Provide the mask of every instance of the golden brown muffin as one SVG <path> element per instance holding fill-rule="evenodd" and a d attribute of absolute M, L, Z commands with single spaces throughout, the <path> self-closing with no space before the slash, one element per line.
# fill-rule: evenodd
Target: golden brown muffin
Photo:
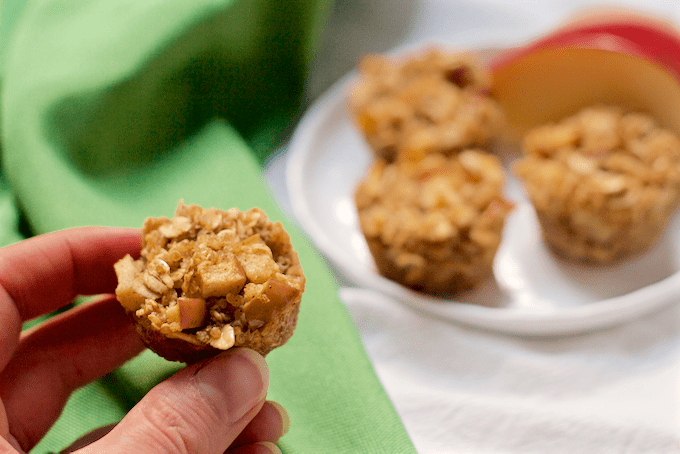
<path fill-rule="evenodd" d="M 394 163 L 376 159 L 365 178 L 358 186 L 355 195 L 361 229 L 380 273 L 386 277 L 416 290 L 436 294 L 449 294 L 474 287 L 491 273 L 494 256 L 500 243 L 505 219 L 513 205 L 502 197 L 505 173 L 497 158 L 479 150 L 465 150 L 457 155 L 448 157 L 438 154 L 429 155 L 419 161 L 401 160 Z"/>
<path fill-rule="evenodd" d="M 358 128 L 368 143 L 375 156 L 392 163 L 401 154 L 415 160 L 428 153 L 440 153 L 450 155 L 466 148 L 487 148 L 492 140 L 499 135 L 504 122 L 500 107 L 488 95 L 491 85 L 489 74 L 472 55 L 446 52 L 438 49 L 430 49 L 421 53 L 398 59 L 377 55 L 365 57 L 358 66 L 359 78 L 350 95 L 352 115 Z"/>
<path fill-rule="evenodd" d="M 263 355 L 284 344 L 292 335 L 296 326 L 301 296 L 304 290 L 305 279 L 298 257 L 291 244 L 290 237 L 279 222 L 272 223 L 261 209 L 255 208 L 242 212 L 235 208 L 223 211 L 214 208 L 204 209 L 196 205 L 187 206 L 180 202 L 174 218 L 148 218 L 143 224 L 143 247 L 140 258 L 135 261 L 129 254 L 114 265 L 119 281 L 116 291 L 117 298 L 135 321 L 137 329 L 147 346 L 166 359 L 190 363 L 236 346 L 252 348 Z"/>
<path fill-rule="evenodd" d="M 521 180 L 538 216 L 546 242 L 560 255 L 573 260 L 600 264 L 614 262 L 646 249 L 655 241 L 676 209 L 680 193 L 680 139 L 670 131 L 662 128 L 648 115 L 635 112 L 625 113 L 617 107 L 597 106 L 584 109 L 573 116 L 556 123 L 538 127 L 528 132 L 524 139 L 523 150 L 524 156 L 513 165 L 514 171 Z"/>

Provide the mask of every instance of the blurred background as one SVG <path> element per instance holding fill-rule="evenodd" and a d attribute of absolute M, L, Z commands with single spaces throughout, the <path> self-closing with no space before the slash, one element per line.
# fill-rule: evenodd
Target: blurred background
<path fill-rule="evenodd" d="M 680 2 L 673 0 L 627 0 L 615 2 L 604 2 L 587 0 L 382 0 L 336 0 L 330 4 L 330 10 L 323 30 L 318 51 L 310 70 L 304 107 L 308 107 L 336 81 L 354 69 L 359 58 L 364 54 L 390 52 L 404 46 L 415 46 L 429 42 L 444 42 L 451 46 L 463 49 L 512 47 L 536 38 L 575 16 L 602 9 L 619 9 L 623 11 L 642 13 L 675 25 L 680 24 Z M 291 211 L 285 186 L 286 142 L 267 164 L 265 174 L 284 209 Z"/>
<path fill-rule="evenodd" d="M 324 32 L 321 48 L 311 74 L 309 93 L 313 99 L 333 82 L 352 68 L 360 55 L 372 52 L 385 52 L 408 43 L 426 40 L 443 40 L 462 47 L 503 47 L 519 43 L 536 37 L 550 30 L 570 16 L 589 9 L 602 8 L 617 8 L 643 12 L 676 23 L 680 23 L 680 2 L 673 0 L 633 0 L 613 2 L 602 2 L 586 0 L 402 0 L 336 0 L 333 4 Z"/>
<path fill-rule="evenodd" d="M 395 305 L 390 300 L 347 293 L 341 294 L 356 323 L 373 364 L 419 452 L 522 453 L 680 453 L 680 347 L 677 305 L 615 329 L 581 335 L 541 338 L 508 337 L 442 322 Z M 674 0 L 601 2 L 585 0 L 403 0 L 336 0 L 332 5 L 319 50 L 308 80 L 307 102 L 312 104 L 335 82 L 353 69 L 358 59 L 366 53 L 383 52 L 437 40 L 462 49 L 510 47 L 535 39 L 574 17 L 595 10 L 612 8 L 647 15 L 680 26 L 680 2 Z M 285 180 L 287 149 L 285 144 L 264 169 L 268 180 L 283 207 L 290 210 Z M 410 331 L 425 333 L 417 346 L 404 331 L 407 325 Z M 445 357 L 437 353 L 444 349 L 449 353 Z"/>

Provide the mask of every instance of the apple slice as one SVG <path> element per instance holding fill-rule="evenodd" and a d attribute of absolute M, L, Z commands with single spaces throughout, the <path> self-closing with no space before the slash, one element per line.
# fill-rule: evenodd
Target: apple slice
<path fill-rule="evenodd" d="M 644 17 L 627 14 L 598 15 L 573 22 L 525 46 L 497 54 L 490 64 L 494 79 L 494 93 L 507 115 L 510 139 L 517 141 L 526 130 L 537 125 L 558 120 L 574 113 L 584 107 L 596 104 L 615 104 L 627 109 L 646 111 L 664 125 L 680 135 L 680 34 L 667 24 Z"/>

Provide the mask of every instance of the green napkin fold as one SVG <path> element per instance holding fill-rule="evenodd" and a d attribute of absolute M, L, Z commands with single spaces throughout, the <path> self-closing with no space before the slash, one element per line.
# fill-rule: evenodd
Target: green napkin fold
<path fill-rule="evenodd" d="M 312 244 L 281 213 L 261 176 L 261 164 L 282 132 L 298 114 L 314 40 L 328 6 L 321 0 L 278 1 L 176 0 L 35 0 L 22 7 L 22 16 L 11 32 L 2 67 L 2 162 L 5 178 L 0 186 L 0 216 L 9 219 L 0 230 L 1 245 L 21 239 L 14 196 L 34 234 L 83 225 L 140 226 L 147 216 L 172 216 L 179 200 L 222 209 L 260 207 L 274 220 L 283 221 L 300 256 L 308 281 L 302 304 L 298 329 L 288 344 L 267 356 L 271 373 L 270 398 L 281 402 L 291 414 L 292 430 L 278 443 L 285 453 L 375 452 L 396 453 L 413 451 L 412 444 L 374 372 L 347 311 L 338 298 L 335 280 Z M 56 425 L 32 452 L 57 451 L 93 428 L 119 420 L 151 387 L 180 368 L 147 351 L 105 378 L 76 392 Z"/>

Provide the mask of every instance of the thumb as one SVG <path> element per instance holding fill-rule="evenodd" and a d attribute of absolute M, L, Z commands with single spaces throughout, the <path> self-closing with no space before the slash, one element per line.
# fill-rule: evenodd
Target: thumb
<path fill-rule="evenodd" d="M 242 348 L 235 348 L 208 360 L 189 366 L 155 387 L 106 435 L 96 442 L 82 449 L 77 453 L 100 453 L 105 452 L 128 453 L 166 453 L 170 454 L 191 453 L 223 453 L 257 413 L 265 401 L 269 378 L 268 369 L 264 358 L 253 350 Z"/>

